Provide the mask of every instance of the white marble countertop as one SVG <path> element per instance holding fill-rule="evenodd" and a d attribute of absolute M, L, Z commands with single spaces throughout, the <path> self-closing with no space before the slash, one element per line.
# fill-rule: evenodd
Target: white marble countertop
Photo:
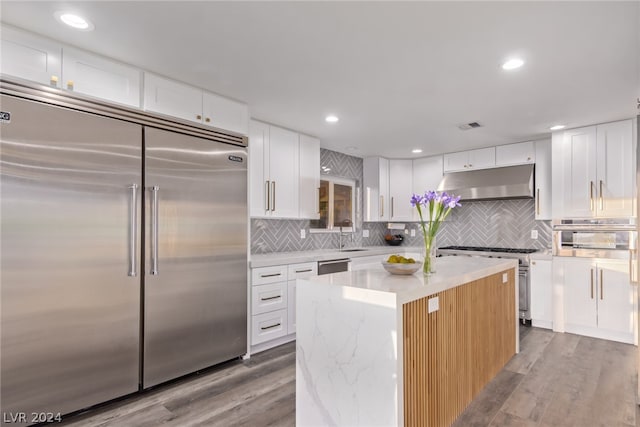
<path fill-rule="evenodd" d="M 509 269 L 518 267 L 517 260 L 477 257 L 438 257 L 435 262 L 436 273 L 424 277 L 421 270 L 412 275 L 393 275 L 384 270 L 382 266 L 361 270 L 344 272 L 312 277 L 307 280 L 313 283 L 342 286 L 349 288 L 345 293 L 345 298 L 371 301 L 372 303 L 384 305 L 398 305 L 415 300 Z"/>
<path fill-rule="evenodd" d="M 250 268 L 263 267 L 268 267 L 278 265 L 299 263 L 337 259 L 344 258 L 353 258 L 397 253 L 402 254 L 407 252 L 418 253 L 422 253 L 422 247 L 411 247 L 410 246 L 382 246 L 364 247 L 358 249 L 366 249 L 361 251 L 339 251 L 336 249 L 329 249 L 309 251 L 291 252 L 281 252 L 265 254 L 250 255 Z"/>

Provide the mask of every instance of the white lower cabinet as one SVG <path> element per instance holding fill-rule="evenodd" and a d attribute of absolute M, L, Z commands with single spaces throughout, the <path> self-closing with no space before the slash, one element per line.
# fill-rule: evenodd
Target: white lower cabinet
<path fill-rule="evenodd" d="M 553 306 L 552 302 L 553 298 L 552 275 L 552 260 L 531 260 L 530 267 L 531 308 L 532 326 L 551 329 L 553 325 Z"/>
<path fill-rule="evenodd" d="M 287 308 L 283 309 L 255 315 L 252 316 L 252 321 L 251 344 L 254 345 L 260 344 L 287 335 Z"/>
<path fill-rule="evenodd" d="M 628 261 L 603 259 L 565 258 L 553 262 L 561 262 L 563 271 L 564 301 L 564 330 L 568 332 L 628 343 L 634 343 L 636 300 L 635 289 L 630 283 L 628 268 Z"/>
<path fill-rule="evenodd" d="M 256 353 L 295 339 L 296 315 L 296 280 L 313 276 L 317 274 L 317 262 L 310 262 L 255 268 L 251 269 L 251 306 L 249 324 L 251 325 L 250 338 L 251 353 Z"/>

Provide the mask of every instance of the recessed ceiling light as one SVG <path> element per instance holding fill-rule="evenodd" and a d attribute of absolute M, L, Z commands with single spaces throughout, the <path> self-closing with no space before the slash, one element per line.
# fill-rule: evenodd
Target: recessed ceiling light
<path fill-rule="evenodd" d="M 522 59 L 518 58 L 512 58 L 503 63 L 502 68 L 505 70 L 513 70 L 519 68 L 523 65 L 524 65 L 524 61 Z"/>
<path fill-rule="evenodd" d="M 562 129 L 566 127 L 565 125 L 555 125 L 549 128 L 549 129 L 553 131 Z"/>
<path fill-rule="evenodd" d="M 412 153 L 419 154 L 417 153 L 422 153 L 423 150 L 421 149 L 414 149 L 413 148 Z"/>
<path fill-rule="evenodd" d="M 94 25 L 88 20 L 74 13 L 61 11 L 59 11 L 54 13 L 55 18 L 59 21 L 75 29 L 83 31 L 90 31 L 94 29 Z"/>
<path fill-rule="evenodd" d="M 330 123 L 334 123 L 339 121 L 339 118 L 337 116 L 333 115 L 328 115 L 325 119 L 325 121 Z"/>

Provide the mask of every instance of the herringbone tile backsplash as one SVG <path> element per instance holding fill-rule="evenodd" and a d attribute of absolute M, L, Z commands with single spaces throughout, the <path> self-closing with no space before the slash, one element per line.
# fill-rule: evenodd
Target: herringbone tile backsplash
<path fill-rule="evenodd" d="M 518 200 L 463 202 L 462 206 L 454 209 L 449 216 L 450 220 L 442 224 L 437 236 L 437 246 L 459 245 L 546 249 L 551 247 L 552 238 L 550 221 L 536 221 L 534 214 L 534 199 Z M 322 249 L 338 248 L 338 233 L 309 233 L 309 220 L 255 219 L 251 219 L 251 253 L 255 254 Z M 353 236 L 353 241 L 347 241 L 346 247 L 385 245 L 384 235 L 387 231 L 387 223 L 363 223 L 361 194 L 362 182 L 362 159 L 329 150 L 321 149 L 321 165 L 331 168 L 331 175 L 351 178 L 357 181 L 357 196 L 356 232 Z M 407 230 L 416 229 L 416 237 L 405 234 L 404 246 L 419 246 L 423 243 L 418 223 L 406 223 Z M 538 239 L 530 239 L 530 231 L 536 229 L 539 234 Z M 362 238 L 362 229 L 369 230 L 369 238 Z M 300 229 L 306 230 L 306 239 L 300 239 Z M 392 234 L 398 234 L 401 230 L 393 230 Z"/>

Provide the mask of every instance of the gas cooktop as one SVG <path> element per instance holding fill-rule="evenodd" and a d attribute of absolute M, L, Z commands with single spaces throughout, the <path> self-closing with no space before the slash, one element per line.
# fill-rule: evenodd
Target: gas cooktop
<path fill-rule="evenodd" d="M 509 253 L 524 254 L 528 254 L 532 253 L 537 252 L 537 249 L 508 248 L 489 247 L 467 246 L 447 246 L 438 248 L 440 250 L 450 250 L 465 251 L 486 252 Z"/>

